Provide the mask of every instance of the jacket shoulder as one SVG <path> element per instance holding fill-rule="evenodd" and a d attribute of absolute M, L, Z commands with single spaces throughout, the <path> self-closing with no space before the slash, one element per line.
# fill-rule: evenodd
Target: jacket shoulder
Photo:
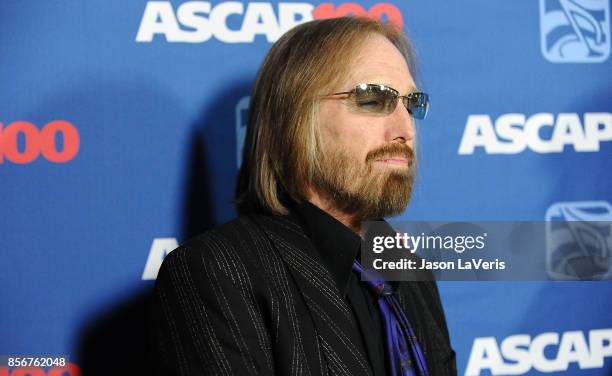
<path fill-rule="evenodd" d="M 264 236 L 262 232 L 250 216 L 241 216 L 234 219 L 189 239 L 184 242 L 179 248 L 187 248 L 197 250 L 206 250 L 214 252 L 216 247 L 244 247 L 246 241 Z"/>
<path fill-rule="evenodd" d="M 266 328 L 271 297 L 268 292 L 267 282 L 260 274 L 261 263 L 255 261 L 248 236 L 257 237 L 255 225 L 242 218 L 238 218 L 188 240 L 167 255 L 162 264 L 155 285 L 152 307 L 152 327 L 156 355 L 160 361 L 160 374 L 184 375 L 207 374 L 272 374 L 274 364 L 271 351 L 270 336 Z"/>
<path fill-rule="evenodd" d="M 267 241 L 263 232 L 250 216 L 241 216 L 189 239 L 167 255 L 162 264 L 162 269 L 172 268 L 177 264 L 188 265 L 193 272 L 209 267 L 213 267 L 218 270 L 231 271 L 237 268 L 250 269 L 257 264 L 258 253 L 265 252 Z"/>

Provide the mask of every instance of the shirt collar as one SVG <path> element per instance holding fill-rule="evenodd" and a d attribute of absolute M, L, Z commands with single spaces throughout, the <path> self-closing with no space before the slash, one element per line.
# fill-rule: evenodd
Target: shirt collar
<path fill-rule="evenodd" d="M 361 261 L 361 239 L 356 233 L 323 210 L 305 200 L 299 203 L 292 201 L 289 205 L 293 210 L 303 226 L 307 235 L 313 243 L 318 254 L 329 269 L 340 292 L 345 297 L 353 266 L 353 260 Z M 382 223 L 376 228 L 381 235 L 395 236 L 396 231 L 385 221 L 381 219 Z M 394 291 L 399 287 L 399 281 L 389 281 Z"/>
<path fill-rule="evenodd" d="M 304 226 L 305 232 L 314 244 L 317 251 L 323 261 L 329 269 L 336 284 L 343 297 L 346 295 L 349 279 L 352 272 L 352 267 L 353 261 L 360 256 L 359 252 L 361 244 L 361 238 L 353 231 L 321 209 L 307 201 L 299 203 L 293 203 L 292 206 L 297 216 Z"/>

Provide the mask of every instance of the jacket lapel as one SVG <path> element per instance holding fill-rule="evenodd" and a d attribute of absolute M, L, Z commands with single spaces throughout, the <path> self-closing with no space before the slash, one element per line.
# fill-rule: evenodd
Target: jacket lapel
<path fill-rule="evenodd" d="M 325 356 L 330 370 L 333 375 L 372 375 L 371 367 L 365 355 L 365 351 L 358 334 L 358 327 L 350 309 L 341 295 L 329 271 L 318 255 L 312 243 L 292 216 L 273 216 L 255 215 L 252 219 L 259 224 L 273 245 L 279 252 L 282 259 L 287 266 L 309 310 L 317 331 L 320 348 Z"/>

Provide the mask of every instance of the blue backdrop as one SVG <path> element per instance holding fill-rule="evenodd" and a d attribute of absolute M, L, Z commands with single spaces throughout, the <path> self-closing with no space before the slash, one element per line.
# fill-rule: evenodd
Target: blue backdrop
<path fill-rule="evenodd" d="M 332 2 L 299 0 L 289 2 L 209 1 L 8 1 L 0 2 L 0 341 L 0 355 L 69 355 L 72 368 L 31 371 L 33 375 L 92 374 L 146 374 L 146 310 L 149 292 L 163 256 L 186 238 L 233 217 L 232 196 L 250 89 L 258 67 L 273 41 L 293 25 L 310 19 L 350 13 L 366 14 L 403 25 L 418 51 L 420 86 L 432 96 L 430 116 L 418 125 L 420 167 L 415 195 L 403 218 L 414 220 L 544 220 L 550 207 L 580 208 L 586 219 L 593 213 L 612 219 L 612 60 L 610 56 L 610 0 L 433 1 L 415 0 Z M 603 282 L 445 282 L 439 284 L 461 375 L 557 374 L 612 375 L 612 283 Z M 26 375 L 1 366 L 0 375 Z"/>

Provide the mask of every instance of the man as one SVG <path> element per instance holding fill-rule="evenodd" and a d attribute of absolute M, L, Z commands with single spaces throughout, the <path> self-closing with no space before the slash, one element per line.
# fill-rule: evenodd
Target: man
<path fill-rule="evenodd" d="M 385 297 L 358 276 L 360 237 L 363 233 L 362 222 L 404 212 L 411 194 L 415 168 L 415 138 L 414 117 L 424 117 L 427 107 L 427 95 L 418 92 L 411 74 L 412 52 L 404 36 L 391 26 L 363 18 L 340 18 L 303 23 L 288 32 L 272 47 L 260 69 L 253 91 L 243 160 L 237 184 L 236 199 L 239 218 L 188 241 L 165 258 L 157 280 L 154 309 L 156 344 L 164 374 L 189 375 L 455 375 L 455 360 L 435 282 L 394 282 L 392 294 Z M 402 307 L 390 313 L 384 302 Z"/>

